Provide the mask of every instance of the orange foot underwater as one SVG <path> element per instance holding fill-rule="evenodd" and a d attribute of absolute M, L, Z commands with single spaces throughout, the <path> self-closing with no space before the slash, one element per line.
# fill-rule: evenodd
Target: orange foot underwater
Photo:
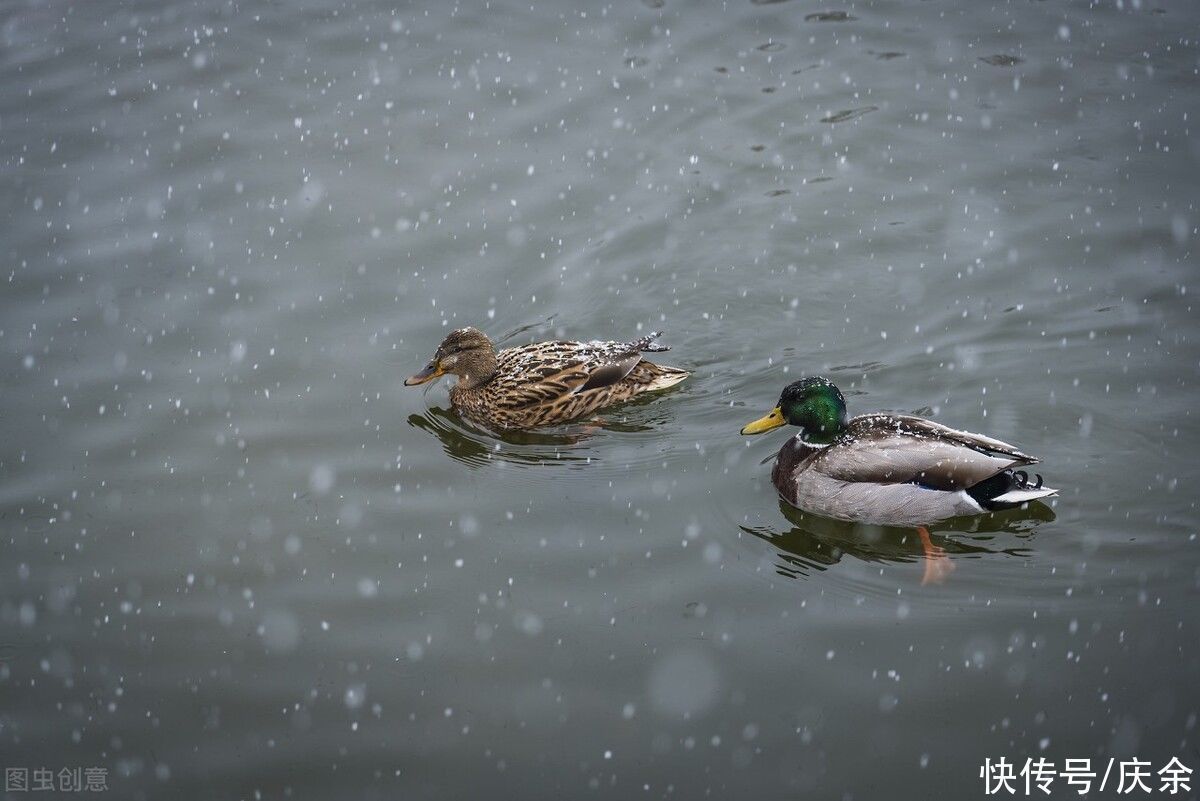
<path fill-rule="evenodd" d="M 929 531 L 924 526 L 918 526 L 917 529 L 924 551 L 925 558 L 922 585 L 933 583 L 942 583 L 955 570 L 955 566 L 942 548 L 932 542 Z"/>

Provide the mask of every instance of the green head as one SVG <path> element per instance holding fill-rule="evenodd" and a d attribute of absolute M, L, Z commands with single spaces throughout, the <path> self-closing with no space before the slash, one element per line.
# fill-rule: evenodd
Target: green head
<path fill-rule="evenodd" d="M 847 421 L 845 400 L 842 394 L 832 382 L 822 376 L 803 378 L 785 387 L 777 405 L 768 415 L 744 426 L 741 430 L 742 435 L 761 433 L 788 424 L 799 427 L 805 440 L 816 443 L 829 443 L 845 429 Z"/>

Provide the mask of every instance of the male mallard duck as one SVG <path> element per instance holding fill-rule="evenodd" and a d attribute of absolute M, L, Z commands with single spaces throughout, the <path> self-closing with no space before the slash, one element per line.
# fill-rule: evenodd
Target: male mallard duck
<path fill-rule="evenodd" d="M 791 423 L 802 430 L 779 450 L 771 478 L 786 503 L 826 517 L 851 521 L 919 528 L 925 540 L 924 525 L 949 518 L 1007 508 L 1056 494 L 1057 490 L 1043 486 L 1040 475 L 1033 484 L 1022 468 L 1039 461 L 1003 441 L 951 428 L 919 417 L 885 413 L 864 414 L 847 420 L 844 396 L 829 379 L 812 376 L 790 384 L 783 391 L 776 407 L 768 415 L 741 428 L 741 434 L 758 434 Z"/>
<path fill-rule="evenodd" d="M 497 351 L 486 334 L 470 326 L 448 334 L 424 369 L 404 381 L 407 386 L 422 384 L 448 373 L 458 376 L 458 382 L 450 390 L 451 405 L 466 417 L 495 429 L 523 429 L 568 422 L 645 392 L 664 389 L 680 382 L 690 375 L 687 371 L 655 364 L 642 358 L 640 353 L 666 351 L 670 348 L 652 343 L 661 334 L 657 332 L 630 342 L 593 341 L 589 342 L 558 341 L 542 342 Z"/>

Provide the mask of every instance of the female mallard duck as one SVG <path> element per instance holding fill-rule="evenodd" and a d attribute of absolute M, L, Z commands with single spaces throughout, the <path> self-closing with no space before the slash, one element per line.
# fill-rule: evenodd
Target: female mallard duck
<path fill-rule="evenodd" d="M 680 382 L 690 375 L 687 371 L 655 364 L 642 358 L 640 353 L 667 351 L 668 347 L 652 343 L 661 334 L 657 332 L 630 342 L 593 341 L 589 342 L 557 341 L 536 343 L 497 351 L 489 338 L 478 329 L 467 327 L 447 334 L 427 367 L 404 381 L 409 386 L 426 383 L 448 373 L 458 376 L 458 382 L 450 390 L 451 405 L 465 417 L 494 429 L 524 429 L 568 422 L 645 392 L 664 389 Z"/>
<path fill-rule="evenodd" d="M 781 448 L 772 471 L 772 479 L 786 503 L 823 516 L 856 522 L 919 527 L 927 539 L 924 525 L 949 518 L 1007 508 L 1056 494 L 1057 490 L 1043 486 L 1040 475 L 1033 484 L 1022 468 L 1039 461 L 1007 443 L 912 416 L 885 413 L 865 414 L 847 420 L 844 396 L 827 378 L 811 377 L 790 384 L 783 391 L 776 407 L 766 416 L 741 428 L 741 434 L 757 434 L 788 424 L 800 427 L 800 433 Z"/>

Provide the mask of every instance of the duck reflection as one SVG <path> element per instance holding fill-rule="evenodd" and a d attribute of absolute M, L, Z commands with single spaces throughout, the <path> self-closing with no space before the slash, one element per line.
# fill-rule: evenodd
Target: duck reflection
<path fill-rule="evenodd" d="M 845 522 L 807 513 L 781 501 L 779 509 L 792 525 L 790 530 L 779 532 L 766 527 L 741 526 L 743 531 L 767 541 L 777 549 L 780 560 L 776 567 L 779 574 L 792 578 L 805 578 L 813 571 L 825 571 L 848 555 L 866 562 L 890 563 L 910 563 L 923 560 L 922 584 L 941 583 L 954 571 L 954 558 L 992 554 L 1027 556 L 1030 550 L 1027 546 L 993 547 L 990 543 L 1006 535 L 1016 535 L 1024 544 L 1030 541 L 1039 525 L 1056 519 L 1053 511 L 1042 503 L 1033 503 L 1022 509 L 1012 509 L 976 517 L 955 518 L 922 529 L 879 526 Z"/>
<path fill-rule="evenodd" d="M 579 425 L 576 430 L 551 433 L 519 432 L 491 433 L 473 426 L 451 410 L 431 407 L 423 413 L 409 415 L 408 424 L 434 435 L 440 442 L 445 453 L 453 459 L 469 466 L 476 467 L 500 460 L 523 465 L 539 464 L 548 461 L 587 461 L 587 455 L 574 453 L 568 448 L 587 439 L 591 434 Z"/>
<path fill-rule="evenodd" d="M 454 460 L 474 468 L 499 461 L 526 466 L 554 463 L 581 466 L 598 460 L 597 451 L 585 445 L 600 431 L 632 433 L 654 430 L 665 420 L 665 414 L 627 414 L 630 409 L 652 405 L 653 397 L 626 402 L 619 413 L 582 422 L 530 431 L 513 430 L 492 431 L 473 425 L 450 408 L 429 407 L 425 412 L 411 415 L 406 419 L 409 425 L 433 435 L 439 440 L 445 453 Z"/>

